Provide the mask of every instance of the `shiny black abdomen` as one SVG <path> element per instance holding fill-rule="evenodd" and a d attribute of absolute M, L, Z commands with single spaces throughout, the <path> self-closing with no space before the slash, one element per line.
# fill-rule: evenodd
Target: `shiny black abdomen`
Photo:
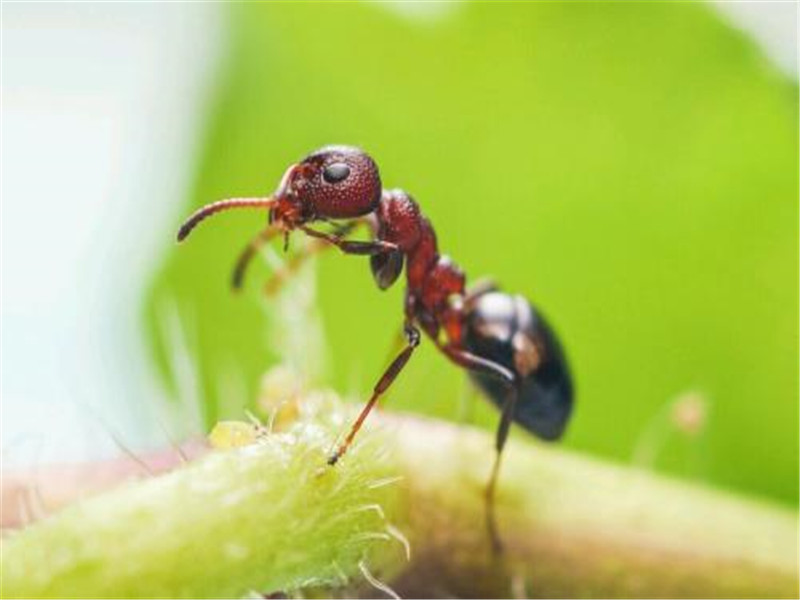
<path fill-rule="evenodd" d="M 562 436 L 570 416 L 573 403 L 573 387 L 566 359 L 557 337 L 541 315 L 524 297 L 490 291 L 476 298 L 467 316 L 465 346 L 472 353 L 499 363 L 515 373 L 520 380 L 520 392 L 513 420 L 542 439 L 555 440 Z M 501 408 L 508 394 L 508 386 L 498 379 L 487 375 L 471 372 L 471 377 L 495 405 Z M 526 357 L 518 356 L 526 347 L 528 352 Z"/>

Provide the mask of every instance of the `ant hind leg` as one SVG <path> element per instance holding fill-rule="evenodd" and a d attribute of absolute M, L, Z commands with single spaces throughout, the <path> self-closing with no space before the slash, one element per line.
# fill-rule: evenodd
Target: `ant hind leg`
<path fill-rule="evenodd" d="M 460 348 L 451 346 L 440 346 L 441 350 L 455 363 L 470 370 L 497 378 L 506 385 L 508 392 L 502 408 L 500 423 L 497 431 L 495 444 L 496 452 L 495 460 L 489 480 L 485 489 L 485 507 L 487 528 L 492 545 L 493 552 L 499 555 L 502 551 L 502 544 L 497 525 L 495 513 L 495 492 L 501 464 L 502 453 L 508 437 L 519 393 L 518 381 L 514 373 L 505 367 L 493 361 L 470 353 Z"/>
<path fill-rule="evenodd" d="M 496 453 L 490 477 L 485 489 L 487 526 L 492 542 L 493 551 L 497 554 L 502 553 L 503 548 L 501 539 L 498 531 L 495 513 L 496 486 L 500 470 L 503 450 L 508 437 L 519 393 L 517 385 L 509 388 L 507 397 L 503 405 L 501 417 L 497 432 L 495 445 Z"/>

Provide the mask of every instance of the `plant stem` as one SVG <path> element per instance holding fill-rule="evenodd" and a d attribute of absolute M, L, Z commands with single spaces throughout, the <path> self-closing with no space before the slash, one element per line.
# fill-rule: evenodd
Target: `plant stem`
<path fill-rule="evenodd" d="M 307 422 L 243 448 L 215 452 L 174 472 L 133 483 L 77 504 L 2 541 L 2 597 L 96 596 L 229 597 L 313 586 L 327 591 L 344 585 L 364 564 L 405 597 L 792 597 L 797 595 L 797 512 L 515 439 L 506 453 L 498 491 L 498 519 L 506 551 L 500 557 L 490 552 L 484 518 L 483 487 L 493 458 L 491 437 L 484 433 L 439 422 L 386 415 L 371 420 L 381 424 L 379 433 L 367 433 L 334 470 L 323 467 L 332 439 L 330 432 L 343 429 L 341 414 L 333 426 Z M 410 539 L 413 556 L 408 564 L 392 524 Z M 350 582 L 347 592 L 383 597 L 374 587 Z"/>
<path fill-rule="evenodd" d="M 172 472 L 132 483 L 76 504 L 3 540 L 2 567 L 2 597 L 241 597 L 249 593 L 297 589 L 309 585 L 341 586 L 355 572 L 376 540 L 389 539 L 380 506 L 390 506 L 390 486 L 376 486 L 386 478 L 386 462 L 360 453 L 370 451 L 369 443 L 356 450 L 348 469 L 325 468 L 325 455 L 333 440 L 322 427 L 306 422 L 287 433 L 270 435 L 248 446 L 212 453 Z M 394 553 L 402 557 L 402 546 L 395 540 Z"/>
<path fill-rule="evenodd" d="M 408 478 L 406 506 L 410 506 L 407 529 L 415 553 L 412 562 L 391 585 L 404 597 L 660 597 L 798 597 L 798 520 L 797 511 L 563 451 L 544 444 L 512 440 L 505 454 L 498 490 L 498 521 L 506 552 L 499 558 L 491 553 L 487 539 L 482 492 L 493 460 L 493 439 L 487 434 L 432 421 L 406 418 L 396 420 L 395 434 L 404 472 Z"/>

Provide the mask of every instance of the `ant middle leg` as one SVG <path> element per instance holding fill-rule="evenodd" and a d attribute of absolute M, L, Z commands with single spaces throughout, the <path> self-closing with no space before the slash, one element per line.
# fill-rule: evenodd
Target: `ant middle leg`
<path fill-rule="evenodd" d="M 385 371 L 376 385 L 370 398 L 351 427 L 345 439 L 328 459 L 328 464 L 332 466 L 345 454 L 366 418 L 378 400 L 391 385 L 407 363 L 413 352 L 420 342 L 420 333 L 418 329 L 408 322 L 403 329 L 408 343 L 404 350 L 399 354 Z"/>

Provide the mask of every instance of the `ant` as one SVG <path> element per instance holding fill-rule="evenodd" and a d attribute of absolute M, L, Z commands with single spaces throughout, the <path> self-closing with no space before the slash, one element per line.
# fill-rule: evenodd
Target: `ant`
<path fill-rule="evenodd" d="M 243 250 L 233 272 L 232 288 L 240 289 L 247 266 L 262 245 L 282 233 L 286 250 L 290 233 L 298 229 L 319 242 L 293 263 L 294 267 L 306 257 L 324 247 L 337 247 L 345 254 L 369 256 L 372 274 L 378 287 L 384 291 L 397 281 L 405 266 L 407 282 L 403 329 L 406 345 L 381 376 L 370 397 L 343 440 L 327 460 L 334 466 L 346 452 L 373 407 L 402 371 L 420 342 L 422 329 L 441 352 L 455 364 L 466 369 L 485 395 L 502 411 L 495 442 L 496 456 L 486 490 L 487 523 L 495 551 L 502 549 L 494 520 L 494 494 L 503 450 L 513 421 L 543 440 L 557 440 L 563 433 L 573 405 L 573 388 L 566 358 L 556 335 L 538 311 L 523 296 L 503 293 L 491 282 L 482 280 L 467 290 L 464 272 L 447 256 L 439 254 L 435 231 L 413 198 L 401 189 L 383 190 L 376 162 L 362 150 L 347 146 L 325 146 L 287 169 L 276 191 L 269 197 L 226 199 L 202 207 L 187 219 L 178 232 L 177 240 L 182 242 L 201 221 L 219 212 L 245 207 L 268 210 L 268 225 Z M 368 227 L 372 238 L 366 241 L 346 239 L 360 225 Z M 335 226 L 329 233 L 310 226 L 317 221 Z"/>

